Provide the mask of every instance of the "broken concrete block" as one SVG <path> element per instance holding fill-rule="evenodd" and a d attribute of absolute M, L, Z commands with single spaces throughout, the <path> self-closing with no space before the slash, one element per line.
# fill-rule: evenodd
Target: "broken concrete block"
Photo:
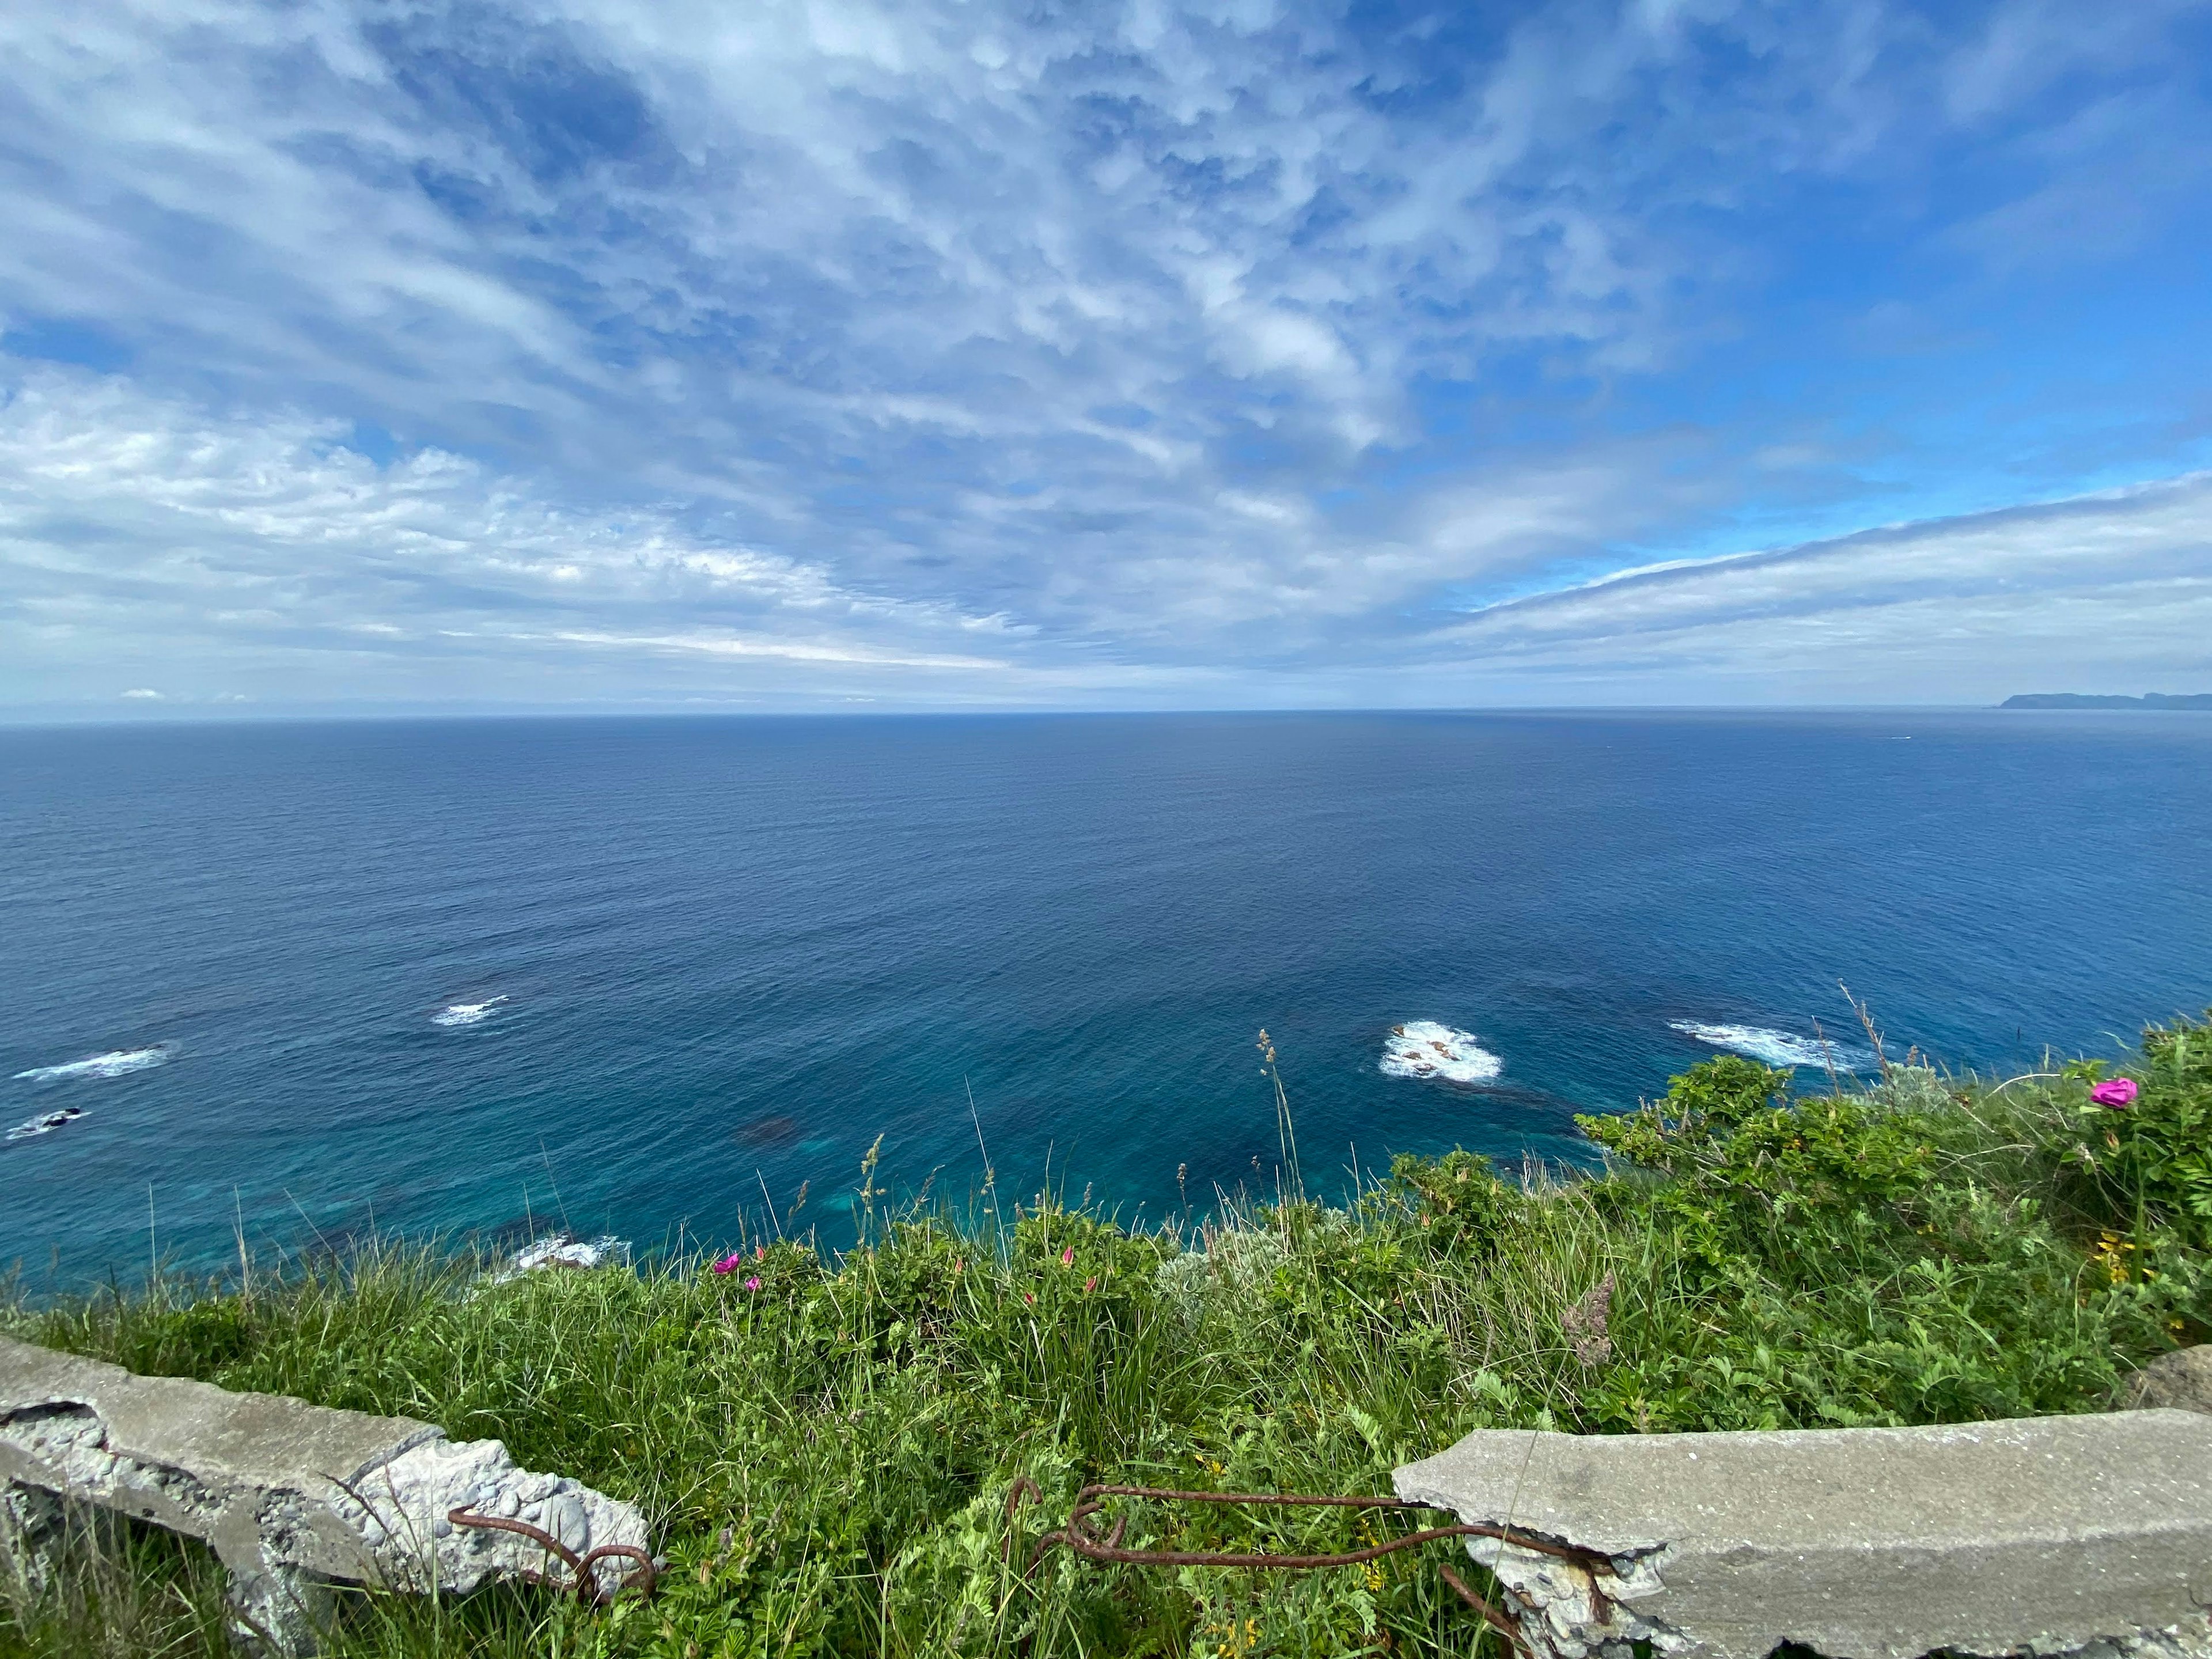
<path fill-rule="evenodd" d="M 238 1632 L 277 1654 L 311 1652 L 327 1619 L 330 1586 L 342 1584 L 462 1594 L 495 1576 L 568 1575 L 539 1543 L 514 1533 L 453 1524 L 456 1508 L 541 1527 L 580 1556 L 608 1545 L 644 1551 L 647 1530 L 637 1510 L 568 1479 L 519 1469 L 497 1440 L 453 1443 L 433 1425 L 320 1407 L 284 1396 L 234 1393 L 187 1379 L 142 1377 L 110 1365 L 0 1338 L 0 1540 L 24 1577 L 50 1566 L 53 1501 L 103 1507 L 207 1542 L 227 1570 Z M 592 1564 L 597 1590 L 610 1595 L 641 1564 L 616 1556 Z"/>
<path fill-rule="evenodd" d="M 1466 1522 L 1504 1526 L 1604 1558 L 1588 1567 L 1490 1540 L 1472 1540 L 1471 1553 L 1497 1574 L 1528 1649 L 1540 1659 L 1627 1659 L 1638 1641 L 1669 1659 L 1763 1659 L 1785 1642 L 1838 1659 L 1913 1659 L 1942 1648 L 1972 1655 L 2212 1656 L 2212 1419 L 2178 1411 L 2152 1411 L 1933 1427 L 1604 1437 L 1504 1431 L 1475 1432 L 1442 1454 L 1395 1471 L 1399 1496 L 1451 1509 Z"/>
<path fill-rule="evenodd" d="M 2117 1394 L 2116 1409 L 2172 1407 L 2212 1414 L 2212 1345 L 2201 1345 L 2164 1354 L 2124 1380 Z"/>
<path fill-rule="evenodd" d="M 0 1595 L 35 1595 L 45 1590 L 52 1579 L 64 1534 L 62 1503 L 52 1494 L 35 1488 L 0 1483 Z"/>

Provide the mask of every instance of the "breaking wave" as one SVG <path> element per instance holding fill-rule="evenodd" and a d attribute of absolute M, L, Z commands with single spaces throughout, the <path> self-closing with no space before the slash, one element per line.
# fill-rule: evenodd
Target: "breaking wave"
<path fill-rule="evenodd" d="M 31 1119 L 9 1129 L 3 1139 L 11 1142 L 47 1133 L 87 1115 L 82 1109 L 71 1106 Z"/>
<path fill-rule="evenodd" d="M 1867 1051 L 1830 1042 L 1824 1048 L 1820 1040 L 1806 1038 L 1787 1031 L 1754 1026 L 1675 1020 L 1668 1022 L 1671 1029 L 1711 1046 L 1741 1054 L 1776 1066 L 1824 1066 L 1831 1061 L 1842 1069 L 1856 1069 L 1872 1062 L 1874 1056 Z"/>
<path fill-rule="evenodd" d="M 498 1006 L 509 1000 L 506 995 L 499 995 L 477 1003 L 458 1003 L 448 1006 L 431 1018 L 431 1023 L 441 1027 L 454 1027 L 471 1025 L 483 1021 L 491 1017 Z"/>
<path fill-rule="evenodd" d="M 1431 1021 L 1413 1021 L 1393 1028 L 1377 1068 L 1387 1076 L 1412 1079 L 1438 1078 L 1460 1084 L 1493 1081 L 1503 1071 L 1502 1059 L 1481 1048 L 1474 1034 Z"/>
<path fill-rule="evenodd" d="M 71 1062 L 30 1069 L 13 1074 L 15 1079 L 34 1082 L 57 1082 L 88 1079 L 113 1078 L 161 1065 L 169 1057 L 169 1049 L 164 1045 L 133 1050 L 115 1051 Z"/>

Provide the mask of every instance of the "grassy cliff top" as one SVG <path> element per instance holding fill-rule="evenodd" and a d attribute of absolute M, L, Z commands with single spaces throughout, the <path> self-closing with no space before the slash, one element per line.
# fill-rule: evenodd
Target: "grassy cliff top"
<path fill-rule="evenodd" d="M 861 1247 L 830 1260 L 801 1243 L 763 1243 L 721 1273 L 706 1258 L 492 1281 L 481 1258 L 394 1245 L 306 1263 L 252 1286 L 165 1283 L 52 1307 L 0 1307 L 0 1329 L 134 1367 L 438 1422 L 455 1438 L 501 1437 L 524 1465 L 572 1474 L 647 1508 L 673 1569 L 655 1598 L 587 1613 L 521 1586 L 443 1604 L 383 1598 L 354 1610 L 347 1648 L 395 1655 L 1174 1655 L 1467 1653 L 1484 1627 L 1439 1582 L 1448 1543 L 1313 1575 L 1097 1568 L 1059 1553 L 1024 1582 L 1026 1550 L 1085 1480 L 1234 1490 L 1387 1493 L 1390 1469 L 1486 1425 L 1617 1432 L 1933 1422 L 2097 1409 L 2132 1365 L 2212 1333 L 2212 1025 L 2154 1027 L 2114 1074 L 2087 1062 L 1996 1080 L 1893 1066 L 1870 1091 L 1790 1098 L 1787 1075 L 1735 1057 L 1700 1064 L 1638 1114 L 1583 1121 L 1612 1163 L 1597 1178 L 1502 1177 L 1474 1154 L 1404 1159 L 1347 1210 L 1291 1201 L 1145 1233 L 1047 1199 L 981 1229 L 921 1212 L 871 1216 Z M 219 1590 L 209 1564 L 170 1541 L 118 1533 L 46 1597 L 0 1602 L 0 1655 L 219 1653 Z M 1129 1506 L 1129 1541 L 1198 1548 L 1354 1548 L 1406 1523 L 1320 1510 L 1289 1519 Z M 1025 1474 L 1046 1494 L 1006 1562 L 1007 1487 Z"/>

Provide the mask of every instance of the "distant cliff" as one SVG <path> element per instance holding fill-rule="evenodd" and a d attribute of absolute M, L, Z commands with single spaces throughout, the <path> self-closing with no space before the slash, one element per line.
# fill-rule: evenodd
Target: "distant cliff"
<path fill-rule="evenodd" d="M 2148 694 L 2139 696 L 2059 693 L 2015 695 L 1998 706 L 2008 709 L 2149 709 L 2212 711 L 2212 694 L 2177 695 Z"/>

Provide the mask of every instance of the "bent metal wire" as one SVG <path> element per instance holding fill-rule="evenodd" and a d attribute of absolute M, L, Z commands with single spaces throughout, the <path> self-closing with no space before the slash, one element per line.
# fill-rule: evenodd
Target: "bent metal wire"
<path fill-rule="evenodd" d="M 528 1538 L 568 1565 L 574 1582 L 565 1587 L 548 1574 L 525 1571 L 524 1577 L 574 1595 L 586 1606 L 605 1607 L 624 1590 L 635 1587 L 649 1597 L 657 1582 L 659 1571 L 647 1551 L 633 1545 L 614 1544 L 599 1547 L 580 1556 L 545 1529 L 515 1519 L 475 1514 L 464 1505 L 449 1510 L 447 1519 L 455 1526 L 510 1532 Z M 609 1590 L 600 1591 L 593 1568 L 599 1560 L 623 1557 L 640 1564 Z"/>
<path fill-rule="evenodd" d="M 1083 1486 L 1066 1523 L 1038 1539 L 1025 1572 L 1031 1574 L 1050 1548 L 1060 1545 L 1093 1562 L 1147 1566 L 1208 1566 L 1249 1569 L 1304 1571 L 1359 1565 L 1436 1540 L 1480 1536 L 1559 1559 L 1589 1570 L 1607 1561 L 1601 1553 L 1540 1540 L 1504 1527 L 1464 1522 L 1422 1529 L 1362 1550 L 1321 1554 L 1133 1549 L 1121 1545 L 1127 1517 L 1117 1517 L 1103 1537 L 1091 1522 L 1110 1498 L 1246 1506 L 1340 1507 L 1367 1510 L 1433 1510 L 1442 1506 L 1382 1497 L 1217 1492 L 1099 1484 Z M 1445 1583 L 1521 1651 L 1527 1650 L 1511 1618 L 1468 1587 L 1448 1565 L 1441 1569 Z M 1021 1476 L 1010 1487 L 1006 1509 L 1010 1529 L 1003 1552 L 1011 1557 L 1017 1511 L 1024 1500 L 1042 1505 L 1044 1496 L 1034 1481 Z"/>

